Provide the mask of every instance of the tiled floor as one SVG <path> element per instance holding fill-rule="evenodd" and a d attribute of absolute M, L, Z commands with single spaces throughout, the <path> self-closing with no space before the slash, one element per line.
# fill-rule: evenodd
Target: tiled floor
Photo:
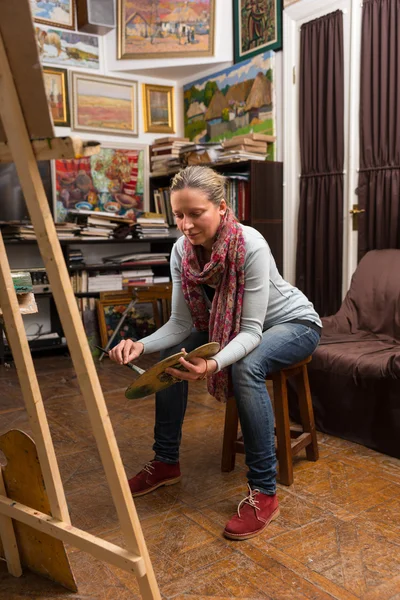
<path fill-rule="evenodd" d="M 400 461 L 377 453 L 352 443 L 319 434 L 321 458 L 317 463 L 309 463 L 301 455 L 296 461 L 294 486 L 279 488 L 281 517 L 273 523 L 265 534 L 245 542 L 226 541 L 222 536 L 222 528 L 245 493 L 245 466 L 242 457 L 238 457 L 236 469 L 228 474 L 220 472 L 220 461 L 224 407 L 208 396 L 202 381 L 192 388 L 185 422 L 181 456 L 182 482 L 135 500 L 162 597 L 189 600 L 239 598 L 244 599 L 309 600 L 400 600 Z M 90 428 L 84 404 L 70 360 L 64 356 L 35 360 L 43 397 L 64 483 L 73 524 L 123 546 L 115 511 Z M 4 563 L 0 562 L 0 600 L 70 600 L 132 600 L 140 597 L 134 577 L 69 547 L 68 554 L 79 588 L 79 594 L 72 594 L 52 583 L 27 572 L 19 580 L 9 576 Z M 138 401 L 125 400 L 124 391 L 132 377 L 130 371 L 106 361 L 99 368 L 99 375 L 127 474 L 132 477 L 151 456 L 154 412 L 154 397 Z M 15 369 L 0 367 L 0 434 L 13 427 L 31 432 L 22 401 Z M 140 366 L 148 367 L 153 358 L 143 357 Z"/>

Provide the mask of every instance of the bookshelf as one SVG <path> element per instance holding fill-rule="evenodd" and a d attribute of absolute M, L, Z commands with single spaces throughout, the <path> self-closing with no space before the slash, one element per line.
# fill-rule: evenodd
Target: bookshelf
<path fill-rule="evenodd" d="M 85 271 L 90 274 L 116 272 L 129 269 L 122 264 L 105 264 L 99 261 L 99 264 L 86 264 L 70 266 L 68 258 L 68 252 L 70 248 L 81 248 L 97 246 L 107 250 L 107 255 L 119 254 L 128 253 L 170 253 L 175 242 L 179 235 L 176 229 L 172 228 L 168 237 L 141 239 L 136 238 L 124 239 L 62 239 L 60 243 L 70 275 L 81 273 Z M 57 333 L 61 339 L 64 335 L 56 306 L 49 286 L 43 285 L 43 291 L 35 291 L 35 298 L 40 299 L 46 299 L 49 303 L 49 327 L 51 331 Z M 39 339 L 36 343 L 30 343 L 31 352 L 37 352 L 66 350 L 68 346 L 64 343 L 53 344 L 52 340 L 38 344 Z M 95 300 L 100 298 L 100 292 L 76 292 L 75 296 L 81 309 L 89 302 L 93 304 Z M 26 239 L 24 240 L 6 240 L 5 244 L 10 250 L 14 247 L 22 245 L 27 247 L 26 253 L 29 253 L 29 247 L 38 245 L 35 239 Z M 156 276 L 170 276 L 169 259 L 167 263 L 155 264 L 151 266 Z M 7 358 L 11 356 L 7 348 L 3 346 L 3 338 L 0 326 L 0 364 Z M 20 270 L 35 272 L 43 271 L 43 268 L 26 266 Z"/>
<path fill-rule="evenodd" d="M 249 161 L 222 163 L 213 163 L 208 165 L 228 178 L 227 195 L 231 205 L 240 221 L 246 225 L 252 226 L 264 236 L 268 243 L 274 256 L 278 268 L 282 273 L 283 263 L 283 163 L 270 161 Z M 150 201 L 153 202 L 152 209 L 154 211 L 154 194 L 167 189 L 175 172 L 167 174 L 150 176 Z"/>

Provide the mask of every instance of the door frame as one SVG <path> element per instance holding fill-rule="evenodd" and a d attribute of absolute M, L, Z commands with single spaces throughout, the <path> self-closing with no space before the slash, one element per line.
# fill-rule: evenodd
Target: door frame
<path fill-rule="evenodd" d="M 342 296 L 347 292 L 352 275 L 357 265 L 357 232 L 352 232 L 352 219 L 349 211 L 357 201 L 356 189 L 357 185 L 359 158 L 359 94 L 361 39 L 361 18 L 362 8 L 359 0 L 302 0 L 283 10 L 283 38 L 284 44 L 283 69 L 284 105 L 283 109 L 284 167 L 284 278 L 295 284 L 297 237 L 297 227 L 299 203 L 300 153 L 299 144 L 299 91 L 300 28 L 303 23 L 337 10 L 342 10 L 344 19 L 344 67 L 345 89 L 345 134 L 343 238 L 343 265 Z"/>

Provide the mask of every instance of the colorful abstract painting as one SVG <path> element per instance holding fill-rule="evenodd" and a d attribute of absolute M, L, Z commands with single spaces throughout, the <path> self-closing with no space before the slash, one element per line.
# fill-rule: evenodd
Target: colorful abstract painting
<path fill-rule="evenodd" d="M 138 135 L 137 112 L 137 82 L 135 81 L 91 75 L 74 72 L 72 76 L 72 90 L 73 121 L 72 126 L 74 130 L 104 133 L 113 133 L 134 136 Z"/>
<path fill-rule="evenodd" d="M 54 161 L 55 167 L 55 185 L 56 191 L 55 222 L 65 222 L 68 209 L 75 209 L 107 212 L 128 217 L 133 220 L 147 209 L 147 188 L 146 184 L 148 177 L 147 170 L 146 149 L 143 147 L 139 149 L 112 148 L 102 147 L 100 153 L 93 156 L 79 159 L 59 159 Z"/>
<path fill-rule="evenodd" d="M 156 326 L 153 311 L 153 307 L 151 303 L 137 303 L 128 314 L 113 341 L 110 348 L 112 348 L 124 339 L 140 339 L 149 335 L 156 330 Z M 110 301 L 99 301 L 98 306 L 98 312 L 100 331 L 103 347 L 107 344 L 120 321 L 123 314 L 127 307 L 127 304 L 116 303 L 115 304 Z"/>
<path fill-rule="evenodd" d="M 49 25 L 70 29 L 75 29 L 75 0 L 30 0 L 32 15 L 35 21 Z"/>
<path fill-rule="evenodd" d="M 154 58 L 202 56 L 213 56 L 215 0 L 118 0 L 118 59 L 147 58 Z"/>
<path fill-rule="evenodd" d="M 184 85 L 184 115 L 185 135 L 194 141 L 219 141 L 250 133 L 262 133 L 275 136 L 274 60 L 274 52 L 271 51 L 258 55 L 249 60 L 219 72 Z"/>
<path fill-rule="evenodd" d="M 94 36 L 57 29 L 50 28 L 42 25 L 36 25 L 35 30 L 41 62 L 56 64 L 65 67 L 69 66 L 90 69 L 99 69 L 99 46 L 98 37 Z"/>
<path fill-rule="evenodd" d="M 234 0 L 234 39 L 235 63 L 243 61 L 268 50 L 278 50 L 282 48 L 282 0 Z"/>

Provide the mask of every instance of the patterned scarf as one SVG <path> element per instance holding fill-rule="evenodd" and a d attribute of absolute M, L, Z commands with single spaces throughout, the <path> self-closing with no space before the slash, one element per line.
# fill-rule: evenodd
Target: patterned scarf
<path fill-rule="evenodd" d="M 199 261 L 198 249 L 185 238 L 182 265 L 182 287 L 184 296 L 192 315 L 194 325 L 198 331 L 209 331 L 209 341 L 219 342 L 221 350 L 239 333 L 243 300 L 244 282 L 245 245 L 241 226 L 229 208 L 221 220 L 212 249 L 210 261 L 201 268 Z M 220 401 L 225 401 L 232 392 L 232 384 L 228 369 L 224 369 L 208 378 L 208 392 Z M 215 288 L 215 293 L 210 314 L 207 308 L 203 291 L 202 284 L 210 285 Z"/>

